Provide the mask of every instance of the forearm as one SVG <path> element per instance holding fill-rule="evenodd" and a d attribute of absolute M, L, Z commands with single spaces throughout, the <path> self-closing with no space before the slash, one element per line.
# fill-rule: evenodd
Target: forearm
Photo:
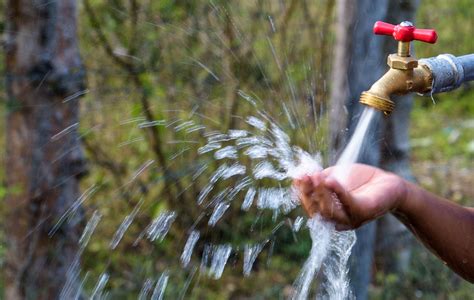
<path fill-rule="evenodd" d="M 406 196 L 401 201 L 394 213 L 422 242 L 447 264 L 450 268 L 469 281 L 474 282 L 474 209 L 466 208 L 432 194 L 411 183 L 406 182 Z"/>

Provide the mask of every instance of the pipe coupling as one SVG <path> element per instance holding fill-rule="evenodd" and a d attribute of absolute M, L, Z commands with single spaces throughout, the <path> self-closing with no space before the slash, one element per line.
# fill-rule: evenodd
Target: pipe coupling
<path fill-rule="evenodd" d="M 463 66 L 457 57 L 450 54 L 442 54 L 435 57 L 424 59 L 420 59 L 418 64 L 426 66 L 430 70 L 433 77 L 431 92 L 425 94 L 432 94 L 450 91 L 455 89 L 459 87 L 464 81 L 464 70 Z"/>

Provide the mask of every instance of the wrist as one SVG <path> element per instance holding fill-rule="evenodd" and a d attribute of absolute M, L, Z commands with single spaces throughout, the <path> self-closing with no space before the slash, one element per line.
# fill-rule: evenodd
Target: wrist
<path fill-rule="evenodd" d="M 402 188 L 403 192 L 400 194 L 400 198 L 398 201 L 398 205 L 394 212 L 396 214 L 401 215 L 407 217 L 416 213 L 420 208 L 421 203 L 420 202 L 420 188 L 414 184 L 404 179 L 401 179 L 402 183 Z"/>
<path fill-rule="evenodd" d="M 409 211 L 408 204 L 409 206 L 409 202 L 408 200 L 410 192 L 411 184 L 406 180 L 398 176 L 397 175 L 398 184 L 397 182 L 398 190 L 398 194 L 396 199 L 394 209 L 391 211 L 396 214 L 405 214 L 406 211 Z"/>

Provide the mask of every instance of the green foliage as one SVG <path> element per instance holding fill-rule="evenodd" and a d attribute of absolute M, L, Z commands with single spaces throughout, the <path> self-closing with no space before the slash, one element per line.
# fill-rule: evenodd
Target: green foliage
<path fill-rule="evenodd" d="M 419 8 L 416 25 L 422 28 L 435 28 L 438 34 L 438 40 L 435 45 L 430 45 L 422 43 L 415 43 L 417 56 L 422 57 L 429 57 L 444 53 L 450 53 L 457 56 L 472 53 L 473 49 L 472 34 L 471 29 L 474 25 L 474 19 L 472 16 L 472 1 L 468 0 L 445 1 L 441 0 L 422 1 Z"/>
<path fill-rule="evenodd" d="M 472 285 L 454 274 L 437 258 L 420 245 L 418 243 L 413 249 L 410 266 L 406 273 L 399 275 L 393 273 L 387 274 L 380 272 L 376 274 L 376 280 L 377 288 L 372 289 L 371 298 L 375 300 L 390 299 L 411 299 L 415 298 L 420 299 L 471 299 L 473 291 Z"/>
<path fill-rule="evenodd" d="M 460 157 L 469 165 L 474 157 L 474 150 L 472 143 L 474 140 L 473 122 L 474 104 L 474 94 L 472 92 L 458 91 L 443 95 L 436 96 L 434 105 L 430 99 L 425 97 L 416 99 L 415 109 L 413 110 L 412 119 L 415 126 L 411 127 L 412 144 L 414 148 L 414 155 L 415 159 L 435 162 Z"/>

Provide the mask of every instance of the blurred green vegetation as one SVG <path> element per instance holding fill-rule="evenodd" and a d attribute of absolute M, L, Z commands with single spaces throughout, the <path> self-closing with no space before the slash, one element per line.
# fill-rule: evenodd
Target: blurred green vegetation
<path fill-rule="evenodd" d="M 202 133 L 171 130 L 176 125 L 139 128 L 138 123 L 161 120 L 183 122 L 191 120 L 212 130 L 225 131 L 230 128 L 249 129 L 244 117 L 257 114 L 256 108 L 240 95 L 250 95 L 256 102 L 259 110 L 264 111 L 290 135 L 292 143 L 312 152 L 321 152 L 326 157 L 326 113 L 334 35 L 334 0 L 281 2 L 275 1 L 148 1 L 86 0 L 80 6 L 80 49 L 88 72 L 88 87 L 81 101 L 81 128 L 91 171 L 82 183 L 83 190 L 95 185 L 99 190 L 84 204 L 88 219 L 96 209 L 103 216 L 82 257 L 82 271 L 87 292 L 92 290 L 103 271 L 111 276 L 105 287 L 112 299 L 135 299 L 147 277 L 155 280 L 165 269 L 171 273 L 166 295 L 170 300 L 179 298 L 189 282 L 185 299 L 266 299 L 285 298 L 309 251 L 310 241 L 306 231 L 293 233 L 289 222 L 302 212 L 272 220 L 271 212 L 264 212 L 256 222 L 257 210 L 243 214 L 235 204 L 214 229 L 210 229 L 202 222 L 196 224 L 202 235 L 189 268 L 184 270 L 178 264 L 189 228 L 203 211 L 194 202 L 216 165 L 209 157 L 197 155 L 197 147 L 205 143 Z M 412 115 L 413 165 L 415 174 L 422 185 L 436 193 L 468 205 L 473 205 L 472 179 L 474 150 L 474 88 L 467 86 L 458 91 L 444 95 L 434 95 L 435 106 L 429 98 L 417 98 Z M 421 246 L 416 244 L 408 273 L 402 277 L 377 270 L 371 292 L 374 299 L 467 299 L 474 293 L 473 286 L 463 281 Z M 440 1 L 421 1 L 417 22 L 420 27 L 435 27 L 440 35 L 436 45 L 418 44 L 416 50 L 418 58 L 445 53 L 459 55 L 474 52 L 471 30 L 474 26 L 472 3 L 468 0 Z M 222 279 L 215 281 L 199 273 L 199 258 L 205 242 L 230 243 L 241 253 L 245 244 L 269 239 L 249 278 L 242 277 L 242 255 L 232 254 Z M 165 210 L 177 210 L 178 218 L 163 242 L 135 241 L 151 220 Z M 118 247 L 112 251 L 108 245 L 118 227 L 142 198 L 143 205 Z M 195 182 L 191 175 L 205 162 L 211 165 Z M 150 159 L 156 162 L 133 180 L 135 172 Z M 159 157 L 164 156 L 170 176 L 166 177 Z M 271 231 L 280 220 L 284 224 L 274 235 Z M 3 242 L 0 251 L 0 263 L 3 263 Z M 5 100 L 5 88 L 3 80 L 0 87 Z M 0 200 L 5 194 L 5 189 L 0 186 Z M 4 137 L 5 127 L 2 121 L 0 133 Z M 4 171 L 0 168 L 0 180 L 4 182 Z M 2 137 L 0 147 L 3 151 L 5 141 Z"/>

